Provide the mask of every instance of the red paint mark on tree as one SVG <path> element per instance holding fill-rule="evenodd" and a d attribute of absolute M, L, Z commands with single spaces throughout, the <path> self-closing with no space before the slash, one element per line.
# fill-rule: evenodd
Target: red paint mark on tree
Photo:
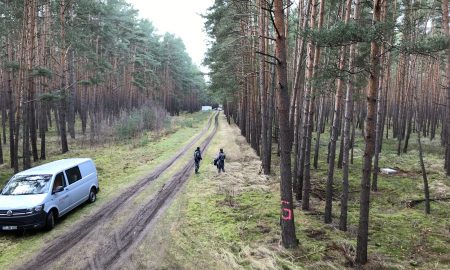
<path fill-rule="evenodd" d="M 282 219 L 285 220 L 291 220 L 292 218 L 292 210 L 288 208 L 282 208 Z M 289 205 L 289 202 L 287 201 L 282 200 L 282 202 L 281 200 L 282 205 Z"/>

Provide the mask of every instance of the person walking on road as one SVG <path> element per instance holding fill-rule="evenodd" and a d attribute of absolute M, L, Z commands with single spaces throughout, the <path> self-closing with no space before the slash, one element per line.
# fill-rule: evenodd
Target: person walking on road
<path fill-rule="evenodd" d="M 220 149 L 220 152 L 218 154 L 216 159 L 215 160 L 215 165 L 216 165 L 218 169 L 218 173 L 223 172 L 225 172 L 224 168 L 224 164 L 226 156 L 223 151 L 223 149 Z"/>
<path fill-rule="evenodd" d="M 196 175 L 197 174 L 199 170 L 200 161 L 202 160 L 201 154 L 200 147 L 197 147 L 197 148 L 194 153 L 195 170 Z"/>

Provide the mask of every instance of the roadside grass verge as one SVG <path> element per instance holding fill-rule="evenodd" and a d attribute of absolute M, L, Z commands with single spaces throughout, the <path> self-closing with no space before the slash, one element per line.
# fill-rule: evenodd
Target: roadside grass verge
<path fill-rule="evenodd" d="M 78 157 L 89 157 L 93 159 L 97 166 L 101 191 L 98 196 L 98 201 L 93 205 L 85 205 L 81 206 L 62 219 L 51 232 L 33 231 L 28 232 L 23 236 L 17 236 L 7 233 L 0 233 L 0 268 L 4 269 L 19 264 L 30 257 L 33 253 L 38 251 L 42 246 L 71 228 L 77 221 L 91 214 L 119 194 L 123 190 L 135 183 L 147 174 L 158 165 L 174 154 L 184 145 L 202 130 L 211 114 L 207 113 L 198 113 L 194 114 L 187 114 L 172 118 L 171 123 L 164 132 L 148 132 L 133 140 L 113 141 L 91 146 L 85 142 L 85 136 L 79 135 L 76 140 L 69 140 L 71 151 L 63 155 L 58 154 L 58 145 L 55 131 L 49 132 L 55 136 L 49 136 L 48 151 L 50 157 L 46 162 L 63 158 Z M 6 160 L 6 164 L 1 167 L 0 172 L 1 177 L 0 181 L 1 187 L 13 173 L 6 165 L 10 161 Z M 192 122 L 190 126 L 183 125 L 185 121 Z M 145 144 L 135 144 L 144 140 Z M 8 157 L 9 153 L 4 153 L 4 157 Z"/>

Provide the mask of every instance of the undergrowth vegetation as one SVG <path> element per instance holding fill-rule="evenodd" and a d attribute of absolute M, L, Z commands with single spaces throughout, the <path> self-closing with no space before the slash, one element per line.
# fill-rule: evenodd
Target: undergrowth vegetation
<path fill-rule="evenodd" d="M 158 131 L 164 128 L 167 121 L 170 121 L 167 113 L 165 109 L 161 106 L 156 104 L 149 104 L 139 109 L 134 110 L 130 113 L 122 112 L 121 116 L 115 125 L 115 134 L 118 139 L 129 139 L 134 138 L 146 131 Z"/>
<path fill-rule="evenodd" d="M 341 188 L 341 171 L 336 169 L 333 209 L 333 224 L 327 226 L 323 222 L 324 196 L 327 164 L 319 158 L 319 169 L 312 173 L 312 211 L 304 212 L 296 204 L 295 215 L 296 231 L 300 246 L 294 250 L 287 250 L 281 247 L 279 221 L 279 179 L 278 158 L 274 149 L 273 173 L 269 176 L 261 175 L 261 164 L 256 154 L 241 135 L 237 127 L 228 125 L 220 114 L 219 129 L 209 148 L 204 152 L 199 174 L 192 177 L 154 227 L 155 232 L 145 240 L 134 255 L 140 259 L 134 261 L 137 268 L 147 268 L 149 264 L 161 269 L 341 269 L 353 267 L 356 245 L 356 237 L 359 214 L 359 196 L 363 140 L 356 141 L 354 163 L 350 169 L 349 230 L 343 233 L 337 229 Z M 450 269 L 450 238 L 449 201 L 439 200 L 432 202 L 430 215 L 424 215 L 423 203 L 411 205 L 410 201 L 423 199 L 422 178 L 418 164 L 416 142 L 410 142 L 410 151 L 398 157 L 395 152 L 396 146 L 394 140 L 386 139 L 380 161 L 381 167 L 397 168 L 398 173 L 394 175 L 379 175 L 379 191 L 371 193 L 371 207 L 369 239 L 369 262 L 363 269 Z M 70 143 L 77 146 L 66 155 L 57 155 L 57 142 L 51 150 L 53 159 L 87 156 L 93 158 L 98 168 L 101 188 L 97 204 L 81 207 L 62 220 L 54 230 L 48 233 L 31 232 L 22 237 L 17 237 L 11 234 L 0 234 L 0 268 L 8 268 L 18 261 L 14 258 L 27 258 L 42 247 L 45 243 L 69 230 L 75 222 L 90 214 L 167 159 L 204 127 L 210 113 L 200 113 L 168 118 L 161 130 L 153 132 L 145 132 L 131 139 L 113 140 L 94 145 L 86 144 L 82 135 Z M 450 181 L 443 173 L 442 154 L 438 142 L 424 139 L 427 171 L 430 183 L 431 198 L 441 198 L 450 195 Z M 225 173 L 218 174 L 212 163 L 220 147 L 226 152 Z M 4 183 L 12 173 L 6 164 L 0 167 L 0 182 Z M 320 156 L 325 157 L 326 151 L 327 135 L 323 135 Z M 150 198 L 152 189 L 141 196 Z M 188 155 L 181 160 L 183 164 L 190 160 Z"/>
<path fill-rule="evenodd" d="M 333 225 L 323 224 L 324 197 L 327 163 L 319 163 L 319 169 L 313 172 L 311 212 L 300 211 L 298 205 L 295 210 L 295 220 L 299 249 L 286 250 L 281 247 L 279 221 L 279 167 L 273 167 L 274 173 L 268 177 L 262 175 L 258 158 L 235 126 L 230 126 L 221 118 L 219 131 L 207 152 L 200 169 L 201 174 L 193 176 L 184 191 L 172 208 L 177 209 L 176 224 L 167 233 L 168 248 L 163 266 L 168 268 L 207 269 L 341 269 L 355 266 L 354 261 L 359 213 L 359 196 L 363 140 L 356 141 L 355 158 L 350 170 L 349 228 L 347 232 L 338 231 L 338 227 L 341 187 L 341 171 L 336 170 L 333 209 Z M 410 151 L 398 157 L 395 152 L 395 141 L 386 139 L 380 163 L 381 167 L 395 168 L 400 172 L 395 175 L 379 175 L 379 192 L 372 193 L 369 239 L 369 262 L 363 269 L 450 269 L 450 238 L 449 201 L 432 201 L 431 215 L 424 214 L 423 204 L 408 206 L 409 201 L 423 198 L 423 185 L 415 142 L 410 141 Z M 441 150 L 436 141 L 423 140 L 426 145 L 426 165 L 431 187 L 431 198 L 439 198 L 450 193 L 450 180 L 444 176 Z M 219 175 L 211 163 L 219 148 L 224 148 L 227 158 L 225 165 L 226 173 Z M 326 147 L 322 147 L 320 155 L 326 156 Z M 326 134 L 322 140 L 325 145 L 328 139 Z M 277 159 L 275 151 L 273 157 Z"/>

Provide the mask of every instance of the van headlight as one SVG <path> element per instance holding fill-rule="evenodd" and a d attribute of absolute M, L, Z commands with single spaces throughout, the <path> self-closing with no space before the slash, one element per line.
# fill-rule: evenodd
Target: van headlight
<path fill-rule="evenodd" d="M 32 208 L 32 212 L 35 213 L 39 213 L 43 211 L 44 209 L 44 204 L 42 204 L 37 206 L 36 206 Z"/>

